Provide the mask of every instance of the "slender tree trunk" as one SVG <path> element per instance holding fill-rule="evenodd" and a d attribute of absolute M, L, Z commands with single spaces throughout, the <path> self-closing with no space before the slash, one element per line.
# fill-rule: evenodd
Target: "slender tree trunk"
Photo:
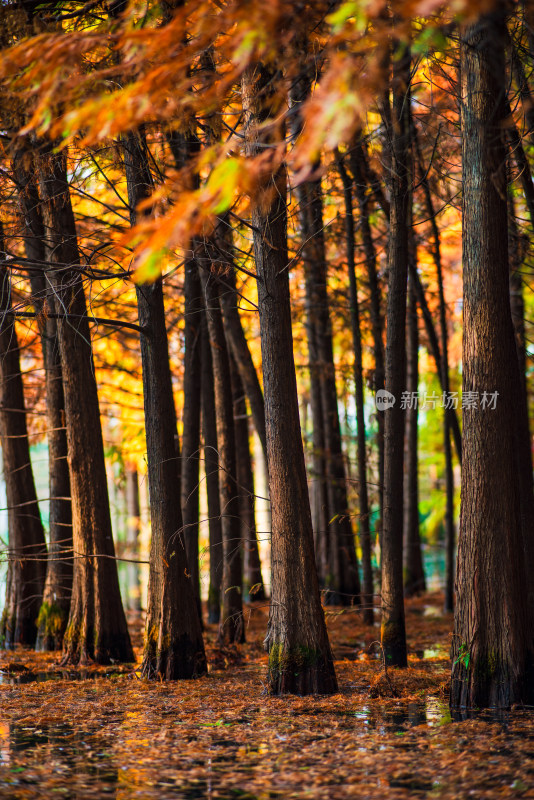
<path fill-rule="evenodd" d="M 435 362 L 443 392 L 445 390 L 443 384 L 443 372 L 441 352 L 434 324 L 415 261 L 410 261 L 409 266 L 410 272 L 413 276 L 414 286 L 417 296 L 417 301 L 421 310 L 430 346 L 430 350 Z M 369 164 L 362 162 L 364 170 L 374 195 L 383 212 L 389 217 L 390 205 L 381 189 L 377 176 L 371 170 Z M 453 405 L 445 410 L 448 417 L 449 427 L 454 442 L 458 460 L 461 466 L 462 452 L 462 442 L 458 416 Z M 434 214 L 430 213 L 431 220 L 435 218 Z M 423 187 L 427 179 L 422 179 Z"/>
<path fill-rule="evenodd" d="M 266 453 L 265 412 L 263 394 L 242 325 L 238 309 L 238 297 L 234 264 L 230 263 L 220 283 L 220 302 L 223 315 L 225 332 L 229 347 L 235 360 L 244 389 L 249 402 L 253 421 L 265 455 Z"/>
<path fill-rule="evenodd" d="M 350 161 L 359 209 L 361 234 L 366 263 L 370 295 L 370 312 L 374 346 L 375 365 L 374 378 L 374 391 L 383 390 L 385 386 L 385 361 L 383 341 L 383 322 L 381 308 L 381 294 L 377 271 L 376 251 L 372 235 L 369 216 L 369 202 L 370 198 L 367 192 L 366 162 L 365 151 L 361 142 L 357 142 L 350 152 Z M 381 531 L 383 516 L 384 456 L 384 411 L 376 409 L 377 420 L 379 499 L 380 520 L 379 531 Z"/>
<path fill-rule="evenodd" d="M 265 601 L 265 592 L 261 570 L 261 563 L 259 554 L 255 515 L 255 503 L 254 480 L 250 450 L 250 442 L 247 410 L 244 389 L 234 357 L 230 352 L 230 364 L 236 445 L 237 479 L 241 525 L 241 538 L 243 545 L 243 595 L 245 601 Z"/>
<path fill-rule="evenodd" d="M 417 400 L 418 384 L 418 360 L 419 340 L 417 302 L 412 278 L 409 278 L 407 325 L 407 355 L 406 390 L 414 401 L 408 403 L 405 412 L 405 476 L 404 499 L 404 593 L 409 597 L 426 590 L 422 556 L 419 523 L 418 458 L 418 404 Z"/>
<path fill-rule="evenodd" d="M 463 196 L 464 330 L 463 361 L 463 397 L 478 391 L 478 402 L 463 410 L 463 441 L 462 497 L 457 572 L 457 600 L 452 652 L 451 706 L 504 707 L 514 703 L 531 703 L 534 698 L 533 645 L 527 602 L 527 575 L 533 571 L 524 556 L 515 427 L 519 373 L 510 308 L 507 229 L 505 123 L 505 61 L 506 5 L 500 1 L 493 13 L 485 15 L 461 32 L 461 85 Z M 495 408 L 483 404 L 484 393 L 497 392 Z"/>
<path fill-rule="evenodd" d="M 43 601 L 38 618 L 37 650 L 60 650 L 69 613 L 72 590 L 73 570 L 72 515 L 70 499 L 70 485 L 65 418 L 65 409 L 61 361 L 56 319 L 40 312 L 46 308 L 57 313 L 53 295 L 42 272 L 30 271 L 32 301 L 37 313 L 45 370 L 49 480 L 49 550 Z M 27 148 L 19 148 L 13 160 L 13 169 L 18 188 L 19 203 L 24 226 L 24 242 L 26 258 L 43 263 L 46 259 L 45 235 L 41 212 L 40 199 L 34 173 L 34 161 Z"/>
<path fill-rule="evenodd" d="M 454 479 L 451 441 L 452 419 L 449 408 L 450 385 L 449 376 L 447 313 L 445 300 L 441 253 L 441 239 L 427 174 L 423 164 L 416 127 L 414 125 L 413 130 L 421 182 L 423 189 L 427 214 L 431 224 L 433 240 L 432 252 L 436 268 L 439 296 L 441 351 L 440 357 L 436 361 L 440 375 L 440 380 L 445 400 L 445 407 L 443 423 L 446 489 L 445 544 L 445 596 L 444 611 L 452 612 L 454 604 L 455 529 L 454 518 Z M 415 282 L 415 275 L 417 271 L 416 266 L 411 272 L 411 281 Z M 425 312 L 430 316 L 428 307 Z M 441 370 L 438 364 L 440 360 Z"/>
<path fill-rule="evenodd" d="M 137 611 L 141 611 L 141 585 L 139 564 L 134 562 L 139 558 L 140 507 L 138 473 L 136 467 L 126 467 L 126 503 L 128 520 L 127 525 L 127 551 L 130 561 L 127 566 L 128 570 L 128 608 Z"/>
<path fill-rule="evenodd" d="M 3 614 L 0 619 L 0 637 L 6 649 L 12 649 L 19 645 L 34 646 L 37 634 L 36 620 L 41 606 L 46 568 L 46 545 L 37 498 L 30 457 L 19 349 L 11 303 L 11 283 L 6 267 L 0 267 L 0 438 L 8 512 L 8 568 L 6 596 Z M 0 254 L 5 258 L 3 231 L 0 226 Z"/>
<path fill-rule="evenodd" d="M 99 406 L 83 282 L 80 273 L 75 267 L 80 261 L 64 156 L 49 153 L 42 156 L 39 164 L 40 182 L 48 261 L 73 266 L 53 271 L 51 279 L 59 313 L 67 312 L 57 320 L 62 367 L 73 520 L 74 578 L 69 618 L 64 637 L 64 663 L 83 663 L 89 660 L 105 663 L 134 660 L 120 595 L 111 525 Z"/>
<path fill-rule="evenodd" d="M 386 410 L 385 418 L 384 513 L 382 541 L 382 645 L 387 665 L 403 667 L 407 664 L 404 612 L 402 564 L 404 415 L 400 403 L 405 381 L 405 328 L 407 283 L 409 252 L 408 242 L 411 212 L 410 161 L 410 51 L 407 47 L 404 52 L 398 51 L 393 61 L 393 90 L 392 121 L 385 132 L 390 141 L 391 170 L 389 176 L 391 200 L 390 213 L 388 264 L 389 274 L 387 311 L 386 378 L 386 389 L 395 399 L 395 403 Z"/>
<path fill-rule="evenodd" d="M 212 357 L 206 316 L 204 311 L 201 328 L 202 353 L 201 357 L 202 373 L 202 432 L 209 524 L 209 538 L 210 568 L 208 598 L 208 624 L 218 624 L 220 620 L 223 561 L 222 527 L 219 491 L 219 460 L 217 446 L 217 430 Z"/>
<path fill-rule="evenodd" d="M 308 344 L 308 354 L 310 381 L 310 405 L 312 421 L 312 479 L 311 484 L 314 540 L 316 565 L 321 586 L 325 588 L 329 583 L 330 541 L 328 492 L 327 488 L 323 407 L 320 382 L 316 367 L 318 360 L 318 350 L 316 342 L 316 333 L 314 327 L 310 324 L 311 312 L 307 308 L 306 313 L 306 325 Z"/>
<path fill-rule="evenodd" d="M 332 334 L 327 287 L 328 278 L 324 234 L 322 192 L 320 179 L 297 183 L 296 192 L 298 200 L 306 290 L 307 322 L 312 390 L 312 396 L 319 386 L 321 408 L 315 409 L 316 403 L 312 403 L 312 413 L 322 411 L 322 417 L 313 417 L 314 429 L 321 426 L 324 439 L 324 460 L 328 509 L 328 569 L 325 578 L 327 602 L 344 605 L 359 602 L 360 588 L 358 566 L 351 521 L 348 506 L 345 464 L 342 446 L 334 363 Z M 308 69 L 303 71 L 301 80 L 293 82 L 290 94 L 294 112 L 292 119 L 292 134 L 297 137 L 302 125 L 299 109 L 311 92 L 311 76 Z"/>
<path fill-rule="evenodd" d="M 217 447 L 219 458 L 219 488 L 222 530 L 223 553 L 222 600 L 219 639 L 224 644 L 244 641 L 242 582 L 241 529 L 238 486 L 236 482 L 237 470 L 234 418 L 232 402 L 230 366 L 219 299 L 219 285 L 217 274 L 203 269 L 200 274 L 205 301 L 207 322 L 212 357 L 217 428 Z M 227 221 L 219 221 L 214 237 L 206 242 L 207 261 L 217 270 L 227 243 L 223 228 Z"/>
<path fill-rule="evenodd" d="M 364 389 L 360 319 L 357 282 L 355 268 L 355 252 L 354 225 L 351 182 L 339 153 L 337 161 L 344 190 L 346 239 L 352 333 L 354 352 L 354 371 L 357 425 L 358 484 L 359 502 L 359 531 L 362 554 L 363 590 L 361 597 L 364 624 L 372 625 L 374 621 L 374 593 L 371 554 L 370 515 L 367 486 L 367 468 L 366 435 L 364 409 Z"/>
<path fill-rule="evenodd" d="M 257 268 L 270 494 L 272 514 L 272 594 L 268 628 L 265 644 L 269 654 L 269 686 L 273 693 L 331 693 L 338 689 L 321 603 L 313 550 L 313 535 L 299 419 L 291 324 L 287 245 L 286 170 L 282 165 L 273 177 L 264 178 L 261 190 L 263 202 L 258 203 L 252 214 L 255 259 Z M 273 105 L 273 74 L 263 66 L 248 69 L 242 81 L 246 144 L 249 156 L 255 157 L 269 141 L 268 135 L 257 127 L 277 112 Z"/>
<path fill-rule="evenodd" d="M 199 472 L 201 389 L 201 321 L 203 312 L 202 293 L 197 263 L 194 258 L 187 257 L 184 264 L 185 328 L 184 402 L 183 415 L 182 468 L 182 506 L 185 544 L 189 571 L 191 577 L 200 620 L 202 620 L 199 560 Z"/>
<path fill-rule="evenodd" d="M 445 387 L 449 387 L 448 382 L 444 382 L 444 369 L 442 356 L 438 338 L 423 286 L 415 264 L 410 261 L 410 275 L 412 276 L 418 304 L 421 310 L 424 323 L 433 359 L 434 359 L 441 386 L 443 392 L 448 391 Z M 448 418 L 449 429 L 452 435 L 458 460 L 461 466 L 462 462 L 462 437 L 459 424 L 457 412 L 454 406 L 451 404 L 445 408 L 445 413 Z"/>
<path fill-rule="evenodd" d="M 187 571 L 187 558 L 183 538 L 183 521 L 180 503 L 179 449 L 166 328 L 162 277 L 151 284 L 138 284 L 136 288 L 139 322 L 144 332 L 141 336 L 141 349 L 152 535 L 151 539 L 149 580 L 143 672 L 149 677 L 158 675 L 168 680 L 190 678 L 206 672 L 206 661 L 200 621 L 193 584 Z M 131 225 L 136 224 L 138 203 L 149 196 L 152 185 L 144 136 L 140 133 L 129 133 L 123 142 L 123 148 Z"/>

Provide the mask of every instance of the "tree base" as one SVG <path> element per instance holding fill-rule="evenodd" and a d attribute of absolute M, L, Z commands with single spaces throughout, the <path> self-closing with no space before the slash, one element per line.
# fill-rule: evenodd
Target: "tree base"
<path fill-rule="evenodd" d="M 300 695 L 319 694 L 335 694 L 338 690 L 338 686 L 332 659 L 331 653 L 325 654 L 303 646 L 297 646 L 287 650 L 277 643 L 270 646 L 269 657 L 268 683 L 270 692 L 275 695 L 292 694 Z"/>
<path fill-rule="evenodd" d="M 72 621 L 68 624 L 63 643 L 64 653 L 61 665 L 82 665 L 92 663 L 103 665 L 108 665 L 119 662 L 131 663 L 135 660 L 129 636 L 130 635 L 112 632 L 101 632 L 94 628 L 87 629 L 85 625 L 75 623 Z"/>
<path fill-rule="evenodd" d="M 197 678 L 207 673 L 207 663 L 203 645 L 195 645 L 188 636 L 184 634 L 170 647 L 163 650 L 145 654 L 141 670 L 141 676 L 147 679 L 176 680 L 184 680 Z"/>
<path fill-rule="evenodd" d="M 241 644 L 245 642 L 245 635 L 243 614 L 241 610 L 227 615 L 224 621 L 220 623 L 218 638 L 218 646 L 226 646 L 234 644 Z"/>
<path fill-rule="evenodd" d="M 407 667 L 407 654 L 405 628 L 404 619 L 398 620 L 383 621 L 381 628 L 381 641 L 384 660 L 387 667 L 394 667 L 403 668 Z"/>
<path fill-rule="evenodd" d="M 454 709 L 469 708 L 494 708 L 507 709 L 516 704 L 531 705 L 534 701 L 534 669 L 532 663 L 521 670 L 518 664 L 498 663 L 495 657 L 473 658 L 465 651 L 456 654 L 452 670 L 450 700 L 450 707 Z"/>
<path fill-rule="evenodd" d="M 20 645 L 34 648 L 37 635 L 37 628 L 34 617 L 21 617 L 20 615 L 10 614 L 6 608 L 0 620 L 0 648 L 7 650 L 13 650 Z"/>
<path fill-rule="evenodd" d="M 52 652 L 61 650 L 65 631 L 67 623 L 68 609 L 63 609 L 58 605 L 44 601 L 39 612 L 37 622 L 38 634 L 37 632 L 36 650 L 40 652 Z"/>

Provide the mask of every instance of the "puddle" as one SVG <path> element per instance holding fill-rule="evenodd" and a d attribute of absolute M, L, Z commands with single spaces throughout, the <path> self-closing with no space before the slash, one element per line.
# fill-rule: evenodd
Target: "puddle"
<path fill-rule="evenodd" d="M 90 672 L 84 670 L 80 671 L 58 670 L 42 672 L 34 672 L 30 670 L 19 672 L 13 672 L 0 670 L 0 684 L 15 685 L 19 685 L 31 683 L 39 683 L 62 680 L 71 681 L 80 681 L 93 680 L 99 678 L 109 678 L 125 674 L 124 672 L 114 671 L 103 673 Z"/>

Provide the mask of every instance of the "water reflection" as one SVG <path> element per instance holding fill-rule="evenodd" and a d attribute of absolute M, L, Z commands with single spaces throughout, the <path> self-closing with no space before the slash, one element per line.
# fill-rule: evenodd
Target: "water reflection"
<path fill-rule="evenodd" d="M 72 681 L 84 681 L 99 678 L 108 678 L 120 675 L 124 675 L 124 671 L 116 670 L 110 671 L 103 673 L 91 672 L 87 670 L 61 670 L 34 672 L 30 670 L 26 670 L 22 672 L 13 672 L 0 670 L 0 684 L 13 685 L 11 686 L 37 682 L 38 683 L 63 680 Z"/>
<path fill-rule="evenodd" d="M 118 771 L 111 754 L 111 743 L 102 732 L 100 725 L 90 730 L 81 729 L 71 723 L 33 725 L 25 723 L 8 722 L 0 722 L 0 766 L 9 766 L 9 771 L 0 772 L 0 789 L 8 787 L 12 798 L 27 797 L 34 787 L 39 797 L 39 786 L 42 782 L 42 770 L 46 771 L 46 777 L 56 783 L 62 797 L 74 800 L 90 791 L 96 796 L 103 794 L 107 797 L 115 797 L 115 789 L 118 778 Z"/>

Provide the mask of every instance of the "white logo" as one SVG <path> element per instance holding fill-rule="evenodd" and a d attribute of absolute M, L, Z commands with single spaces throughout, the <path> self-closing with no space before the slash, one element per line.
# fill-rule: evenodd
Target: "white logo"
<path fill-rule="evenodd" d="M 375 402 L 377 410 L 384 411 L 391 407 L 395 404 L 396 400 L 393 394 L 386 390 L 381 389 L 376 392 Z"/>

